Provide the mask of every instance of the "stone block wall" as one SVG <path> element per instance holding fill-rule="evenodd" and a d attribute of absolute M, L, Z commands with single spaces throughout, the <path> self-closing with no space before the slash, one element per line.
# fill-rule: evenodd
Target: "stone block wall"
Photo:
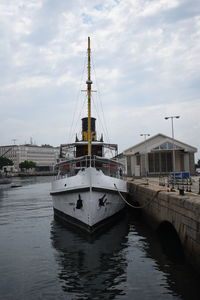
<path fill-rule="evenodd" d="M 176 193 L 172 192 L 167 192 L 165 187 L 154 186 L 152 187 L 136 183 L 132 183 L 128 183 L 129 190 L 132 200 L 136 201 L 141 205 L 139 206 L 144 206 L 143 211 L 146 218 L 148 222 L 154 229 L 158 229 L 162 222 L 168 222 L 172 224 L 176 231 L 180 239 L 185 254 L 190 263 L 200 272 L 200 196 L 193 196 L 187 195 L 181 196 Z"/>

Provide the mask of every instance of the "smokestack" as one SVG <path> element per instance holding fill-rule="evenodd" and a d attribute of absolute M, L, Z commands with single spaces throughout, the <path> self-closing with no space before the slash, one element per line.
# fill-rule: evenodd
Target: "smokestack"
<path fill-rule="evenodd" d="M 82 140 L 84 141 L 88 141 L 88 118 L 86 117 L 84 118 L 82 118 Z M 91 139 L 92 141 L 96 141 L 96 133 L 95 124 L 96 120 L 95 118 L 91 118 Z"/>

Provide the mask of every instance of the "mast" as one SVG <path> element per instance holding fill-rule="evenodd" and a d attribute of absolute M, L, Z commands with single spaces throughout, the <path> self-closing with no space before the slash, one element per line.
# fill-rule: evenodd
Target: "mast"
<path fill-rule="evenodd" d="M 91 87 L 92 83 L 91 78 L 91 60 L 90 55 L 91 57 L 90 41 L 90 37 L 88 37 L 88 47 L 87 51 L 88 55 L 88 78 L 86 82 L 87 86 L 87 90 L 88 106 L 88 155 L 91 156 Z"/>

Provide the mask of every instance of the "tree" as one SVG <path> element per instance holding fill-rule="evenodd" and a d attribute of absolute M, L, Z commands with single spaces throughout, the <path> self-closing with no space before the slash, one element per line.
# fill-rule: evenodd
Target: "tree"
<path fill-rule="evenodd" d="M 5 157 L 0 157 L 0 168 L 1 170 L 3 166 L 14 165 L 13 161 Z"/>
<path fill-rule="evenodd" d="M 42 144 L 41 147 L 53 148 L 54 147 L 48 144 Z"/>
<path fill-rule="evenodd" d="M 32 161 L 28 161 L 24 160 L 26 161 L 20 163 L 19 165 L 20 169 L 28 169 L 35 168 L 36 167 L 36 163 Z"/>

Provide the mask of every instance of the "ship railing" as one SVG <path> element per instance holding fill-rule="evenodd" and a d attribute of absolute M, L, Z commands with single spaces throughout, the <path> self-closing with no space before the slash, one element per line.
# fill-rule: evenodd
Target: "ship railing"
<path fill-rule="evenodd" d="M 95 168 L 100 171 L 102 171 L 105 175 L 118 178 L 122 178 L 123 176 L 124 167 L 121 163 L 114 159 L 107 158 L 96 156 L 83 156 L 77 158 L 69 159 L 60 161 L 55 167 L 55 169 L 57 172 L 56 179 L 57 179 L 74 176 L 78 174 L 79 171 L 83 171 L 90 166 Z"/>

